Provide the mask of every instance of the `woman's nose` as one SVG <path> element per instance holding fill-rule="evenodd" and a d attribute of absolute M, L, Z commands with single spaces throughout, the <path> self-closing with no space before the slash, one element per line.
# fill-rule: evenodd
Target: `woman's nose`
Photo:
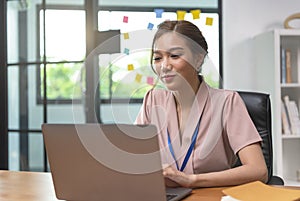
<path fill-rule="evenodd" d="M 170 69 L 170 64 L 167 58 L 165 58 L 161 64 L 161 71 L 164 72 L 171 70 Z"/>

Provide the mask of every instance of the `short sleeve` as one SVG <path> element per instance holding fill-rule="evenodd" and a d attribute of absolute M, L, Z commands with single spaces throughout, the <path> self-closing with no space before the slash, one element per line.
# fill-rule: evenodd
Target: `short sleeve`
<path fill-rule="evenodd" d="M 250 117 L 244 102 L 237 92 L 232 92 L 227 98 L 225 106 L 225 130 L 226 130 L 229 142 L 235 154 L 241 149 L 248 145 L 259 142 L 262 140 L 255 126 Z"/>

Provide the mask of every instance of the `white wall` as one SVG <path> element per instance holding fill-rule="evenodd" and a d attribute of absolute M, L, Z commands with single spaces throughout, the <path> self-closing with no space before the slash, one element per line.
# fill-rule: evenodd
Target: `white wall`
<path fill-rule="evenodd" d="M 290 15 L 296 13 L 300 13 L 300 4 L 299 0 L 223 0 L 223 68 L 224 87 L 230 89 L 239 89 L 248 90 L 255 89 L 255 76 L 253 43 L 252 38 L 258 34 L 278 28 L 283 28 L 284 20 Z"/>

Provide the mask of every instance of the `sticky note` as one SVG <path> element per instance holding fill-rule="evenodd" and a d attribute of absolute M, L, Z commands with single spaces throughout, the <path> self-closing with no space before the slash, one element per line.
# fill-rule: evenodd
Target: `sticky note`
<path fill-rule="evenodd" d="M 184 20 L 186 12 L 187 11 L 179 10 L 177 12 L 177 20 Z"/>
<path fill-rule="evenodd" d="M 148 23 L 148 25 L 147 29 L 152 30 L 154 26 L 154 24 L 150 23 Z"/>
<path fill-rule="evenodd" d="M 127 39 L 129 39 L 129 33 L 125 33 L 123 34 L 124 36 L 125 41 Z"/>
<path fill-rule="evenodd" d="M 136 82 L 139 82 L 140 84 L 142 77 L 142 75 L 137 73 L 135 78 Z"/>
<path fill-rule="evenodd" d="M 128 23 L 128 16 L 124 16 L 123 18 L 123 22 L 126 23 Z"/>
<path fill-rule="evenodd" d="M 152 77 L 147 77 L 147 84 L 152 85 L 154 84 L 154 78 Z"/>
<path fill-rule="evenodd" d="M 206 25 L 211 26 L 213 25 L 213 18 L 207 17 L 206 20 Z"/>
<path fill-rule="evenodd" d="M 128 64 L 127 69 L 129 70 L 127 71 L 131 71 L 135 69 L 134 68 L 133 64 Z"/>
<path fill-rule="evenodd" d="M 164 11 L 164 9 L 154 9 L 154 11 L 156 14 L 156 18 L 162 18 L 162 14 Z"/>
<path fill-rule="evenodd" d="M 128 55 L 129 55 L 129 49 L 128 48 L 124 48 L 124 53 Z"/>
<path fill-rule="evenodd" d="M 202 12 L 198 9 L 196 10 L 190 10 L 190 13 L 192 13 L 193 19 L 199 19 L 200 17 L 200 13 Z"/>

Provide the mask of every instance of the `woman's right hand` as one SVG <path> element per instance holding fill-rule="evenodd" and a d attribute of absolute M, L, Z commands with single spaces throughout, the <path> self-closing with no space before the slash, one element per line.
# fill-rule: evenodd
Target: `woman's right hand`
<path fill-rule="evenodd" d="M 180 185 L 174 181 L 170 179 L 165 177 L 164 180 L 166 188 L 167 187 L 174 187 L 172 188 L 176 187 L 180 187 Z"/>

